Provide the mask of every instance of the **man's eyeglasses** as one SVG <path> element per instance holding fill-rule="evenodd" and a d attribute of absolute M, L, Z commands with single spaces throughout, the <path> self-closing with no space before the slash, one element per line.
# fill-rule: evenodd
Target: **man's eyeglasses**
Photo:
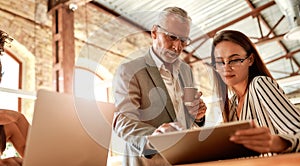
<path fill-rule="evenodd" d="M 179 39 L 183 45 L 184 44 L 186 46 L 187 46 L 191 43 L 191 39 L 188 37 L 181 37 L 169 32 L 165 29 L 163 28 L 159 25 L 157 25 L 158 28 L 162 30 L 163 30 L 163 32 L 167 37 L 170 41 L 175 41 Z"/>
<path fill-rule="evenodd" d="M 233 59 L 228 61 L 229 62 L 221 61 L 216 60 L 215 65 L 215 66 L 217 69 L 221 68 L 225 66 L 225 64 L 229 65 L 231 67 L 235 67 L 241 65 L 245 60 L 249 58 L 251 54 L 247 55 L 245 58 L 241 59 L 242 58 L 237 59 Z"/>

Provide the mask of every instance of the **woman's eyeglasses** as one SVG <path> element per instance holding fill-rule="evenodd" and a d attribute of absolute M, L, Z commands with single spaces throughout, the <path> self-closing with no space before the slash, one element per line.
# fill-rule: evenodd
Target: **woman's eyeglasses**
<path fill-rule="evenodd" d="M 167 36 L 170 41 L 173 41 L 180 40 L 182 44 L 185 44 L 183 45 L 187 46 L 191 43 L 191 39 L 188 37 L 181 37 L 169 32 L 165 29 L 163 28 L 159 25 L 157 25 L 158 28 L 162 30 L 165 35 Z"/>
<path fill-rule="evenodd" d="M 224 61 L 218 61 L 217 59 L 214 65 L 217 69 L 220 69 L 224 67 L 225 65 L 226 64 L 230 66 L 231 67 L 235 67 L 241 65 L 245 60 L 249 58 L 251 54 L 247 55 L 245 58 L 241 59 L 243 58 L 236 59 L 233 59 L 226 62 Z"/>

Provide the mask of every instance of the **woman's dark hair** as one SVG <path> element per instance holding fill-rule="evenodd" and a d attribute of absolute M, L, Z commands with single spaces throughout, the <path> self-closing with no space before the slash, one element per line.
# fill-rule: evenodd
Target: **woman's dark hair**
<path fill-rule="evenodd" d="M 1 30 L 0 31 L 0 52 L 3 52 L 4 50 L 4 44 L 8 42 L 11 42 L 13 39 L 5 32 Z"/>
<path fill-rule="evenodd" d="M 247 87 L 250 83 L 252 81 L 254 77 L 259 76 L 267 76 L 273 78 L 271 74 L 262 60 L 256 48 L 249 38 L 244 34 L 238 31 L 232 30 L 225 30 L 217 33 L 216 34 L 213 39 L 213 43 L 212 47 L 211 58 L 212 65 L 213 65 L 215 69 L 215 48 L 220 42 L 225 41 L 229 41 L 239 45 L 246 51 L 248 56 L 252 55 L 253 61 L 254 59 L 252 66 L 249 67 L 249 71 Z M 224 120 L 226 121 L 228 120 L 229 112 L 229 104 L 228 93 L 228 89 L 227 85 L 223 82 L 221 78 L 217 72 L 215 72 L 215 74 L 217 81 L 217 91 L 220 96 L 224 102 Z"/>

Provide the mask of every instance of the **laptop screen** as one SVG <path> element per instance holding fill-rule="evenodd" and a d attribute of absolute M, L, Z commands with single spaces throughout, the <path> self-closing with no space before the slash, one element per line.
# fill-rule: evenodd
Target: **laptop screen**
<path fill-rule="evenodd" d="M 58 165 L 65 166 L 67 165 L 78 166 L 86 165 L 91 166 L 106 166 L 111 134 L 111 122 L 113 117 L 114 105 L 111 103 L 98 102 L 81 98 L 74 98 L 74 96 L 60 93 L 43 90 L 38 91 L 33 118 L 32 124 L 28 135 L 23 164 L 25 166 L 60 166 Z"/>

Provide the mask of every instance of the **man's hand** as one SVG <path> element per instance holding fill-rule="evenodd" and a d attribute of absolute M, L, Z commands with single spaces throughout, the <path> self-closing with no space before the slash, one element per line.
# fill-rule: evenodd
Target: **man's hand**
<path fill-rule="evenodd" d="M 183 130 L 183 128 L 180 124 L 179 122 L 171 122 L 169 123 L 164 123 L 155 130 L 152 134 L 152 135 L 156 135 L 160 134 L 174 131 L 178 131 Z"/>
<path fill-rule="evenodd" d="M 202 95 L 202 91 L 201 93 L 200 91 L 196 93 L 194 101 L 193 102 L 192 101 L 190 105 L 186 105 L 187 108 L 191 116 L 194 117 L 195 120 L 198 120 L 204 117 L 206 112 L 207 108 L 205 104 L 201 98 L 200 98 Z"/>

